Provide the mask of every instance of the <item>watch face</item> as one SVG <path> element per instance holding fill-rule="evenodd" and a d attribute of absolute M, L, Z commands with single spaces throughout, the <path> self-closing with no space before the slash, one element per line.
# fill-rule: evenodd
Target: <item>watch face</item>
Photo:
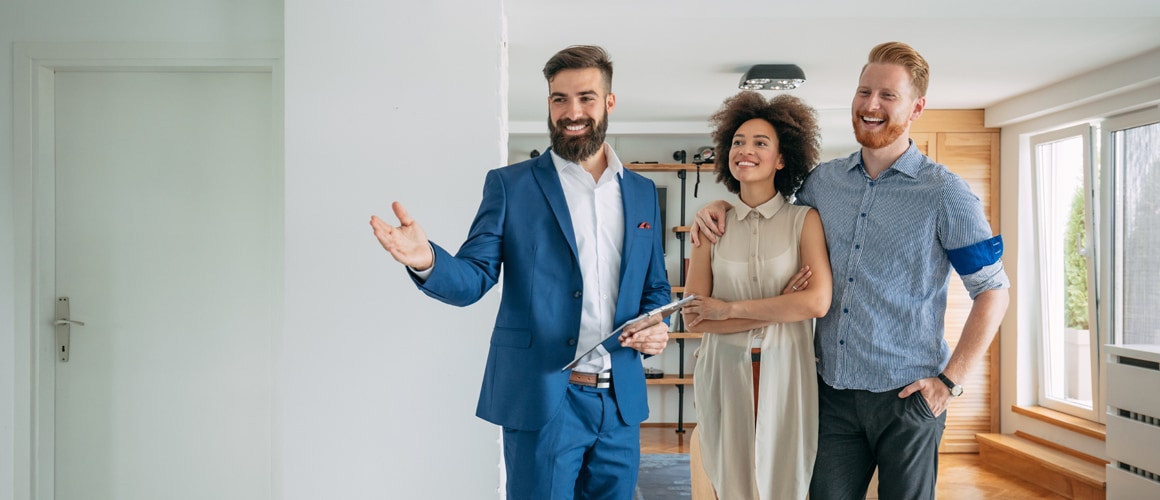
<path fill-rule="evenodd" d="M 963 387 L 955 383 L 943 374 L 941 373 L 936 376 L 947 386 L 952 397 L 956 397 L 960 396 L 963 392 Z"/>

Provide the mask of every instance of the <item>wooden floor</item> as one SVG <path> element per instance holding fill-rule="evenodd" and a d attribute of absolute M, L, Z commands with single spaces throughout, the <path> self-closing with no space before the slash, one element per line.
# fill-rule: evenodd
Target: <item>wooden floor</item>
<path fill-rule="evenodd" d="M 978 454 L 942 454 L 939 461 L 938 496 L 939 500 L 1014 499 L 1060 499 L 1064 498 L 1038 486 L 1021 480 L 1002 475 L 981 466 Z M 641 453 L 689 453 L 688 441 L 691 431 L 681 434 L 676 433 L 674 427 L 641 427 Z"/>

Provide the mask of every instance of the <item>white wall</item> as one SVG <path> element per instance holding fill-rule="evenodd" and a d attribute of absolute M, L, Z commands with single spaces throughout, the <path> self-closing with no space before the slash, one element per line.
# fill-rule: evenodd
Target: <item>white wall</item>
<path fill-rule="evenodd" d="M 506 155 L 501 2 L 289 2 L 275 0 L 127 1 L 44 0 L 0 3 L 0 117 L 12 116 L 12 42 L 285 42 L 286 330 L 278 341 L 279 389 L 273 458 L 280 471 L 273 479 L 279 498 L 496 498 L 499 484 L 497 428 L 473 417 L 497 293 L 471 308 L 456 309 L 423 297 L 375 242 L 366 221 L 371 213 L 388 214 L 390 200 L 403 200 L 436 240 L 457 249 L 477 206 L 485 170 L 502 164 Z M 0 120 L 0 271 L 0 369 L 0 500 L 29 498 L 29 437 L 16 434 L 17 423 L 28 427 L 28 375 L 15 372 L 17 341 L 15 312 L 28 306 L 28 290 L 13 281 L 27 263 L 14 261 L 17 224 L 13 205 L 12 120 Z M 469 75 L 468 84 L 445 77 L 448 62 L 456 63 L 455 75 Z"/>
<path fill-rule="evenodd" d="M 1104 457 L 1104 443 L 1012 412 L 1011 405 L 1035 405 L 1037 397 L 1037 345 L 1038 327 L 1034 290 L 1037 285 L 1034 269 L 1037 259 L 1034 253 L 1031 173 L 1029 139 L 1032 135 L 1081 123 L 1088 123 L 1141 108 L 1160 104 L 1160 51 L 1153 51 L 1000 103 L 986 109 L 986 127 L 1001 127 L 1001 207 L 1000 231 L 1004 236 L 1006 252 L 1004 262 L 1012 282 L 1011 303 L 1001 328 L 1000 345 L 1001 373 L 1001 429 L 1005 434 L 1020 430 L 1095 456 Z"/>
<path fill-rule="evenodd" d="M 461 310 L 424 296 L 376 241 L 367 222 L 372 212 L 394 222 L 389 203 L 400 200 L 434 240 L 455 252 L 463 240 L 480 201 L 485 171 L 503 164 L 506 154 L 502 14 L 500 0 L 473 1 L 391 2 L 287 0 L 285 10 L 286 318 L 278 431 L 282 445 L 281 499 L 333 498 L 496 498 L 499 484 L 499 429 L 473 416 L 499 295 L 494 290 L 481 302 Z M 539 73 L 512 78 L 544 78 Z"/>
<path fill-rule="evenodd" d="M 15 299 L 14 222 L 13 164 L 12 121 L 0 119 L 0 153 L 0 188 L 0 284 L 12 284 L 8 286 L 0 286 L 0 485 L 12 485 L 0 488 L 0 500 L 13 500 L 17 492 L 16 477 L 16 442 L 15 437 L 16 415 L 16 374 Z M 0 97 L 12 96 L 12 64 L 11 37 L 14 33 L 12 16 L 0 14 L 0 46 L 10 50 L 0 50 Z M 12 116 L 12 98 L 0 98 L 0 117 Z"/>
<path fill-rule="evenodd" d="M 180 0 L 135 1 L 107 0 L 98 3 L 79 0 L 42 0 L 34 2 L 7 1 L 0 5 L 0 118 L 0 184 L 0 284 L 0 346 L 0 500 L 29 498 L 29 440 L 26 432 L 17 429 L 27 429 L 29 418 L 27 411 L 28 373 L 16 374 L 16 348 L 28 349 L 27 341 L 19 345 L 16 329 L 17 306 L 28 307 L 28 290 L 15 282 L 18 269 L 28 269 L 29 262 L 15 262 L 16 222 L 14 218 L 12 116 L 13 42 L 229 42 L 276 41 L 281 39 L 281 3 L 273 0 L 241 2 L 233 0 L 204 0 L 195 4 Z"/>

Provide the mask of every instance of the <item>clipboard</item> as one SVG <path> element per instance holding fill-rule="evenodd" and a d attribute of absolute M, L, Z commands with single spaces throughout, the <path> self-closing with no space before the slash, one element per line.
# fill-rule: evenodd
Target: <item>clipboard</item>
<path fill-rule="evenodd" d="M 665 317 L 682 307 L 696 297 L 693 293 L 680 299 L 675 300 L 667 304 L 647 312 L 639 316 L 625 322 L 600 339 L 593 347 L 582 353 L 561 369 L 561 371 L 566 371 L 576 366 L 583 358 L 587 356 L 606 341 L 620 332 L 626 327 L 636 322 L 657 316 Z"/>

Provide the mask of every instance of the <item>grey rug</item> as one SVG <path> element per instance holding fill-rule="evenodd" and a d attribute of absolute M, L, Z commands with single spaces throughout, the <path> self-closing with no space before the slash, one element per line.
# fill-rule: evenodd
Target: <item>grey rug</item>
<path fill-rule="evenodd" d="M 692 499 L 689 460 L 689 454 L 642 454 L 637 484 L 634 500 L 661 500 Z"/>

